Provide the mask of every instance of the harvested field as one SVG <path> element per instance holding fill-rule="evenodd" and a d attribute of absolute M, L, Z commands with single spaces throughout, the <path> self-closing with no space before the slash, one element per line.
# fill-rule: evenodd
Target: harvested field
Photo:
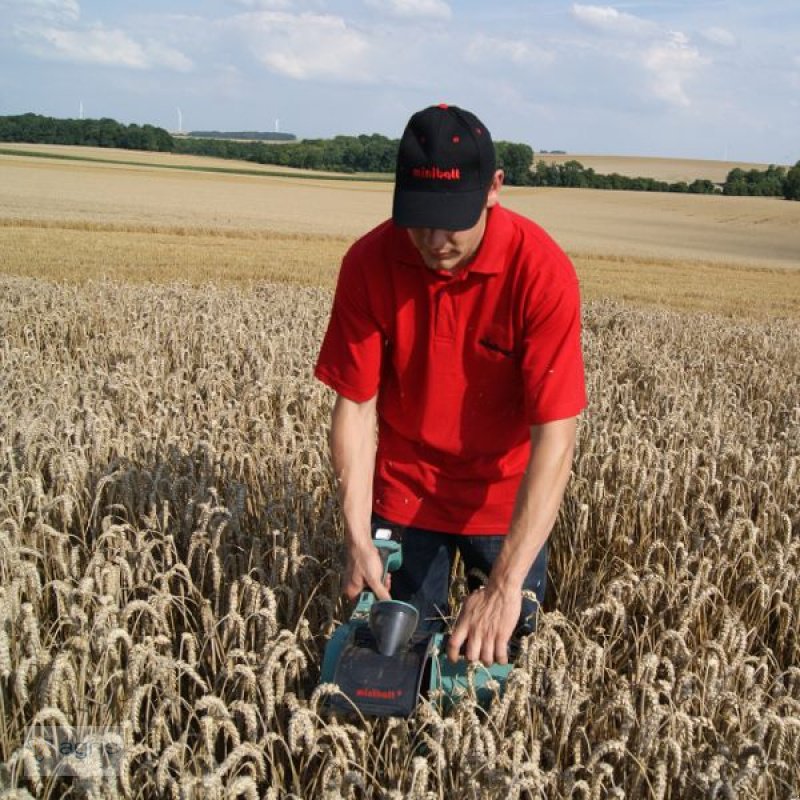
<path fill-rule="evenodd" d="M 322 181 L 193 172 L 167 172 L 147 167 L 89 164 L 0 155 L 0 269 L 6 273 L 78 281 L 92 277 L 124 280 L 247 283 L 278 280 L 311 285 L 331 285 L 348 243 L 390 214 L 390 184 Z M 800 272 L 788 273 L 800 264 L 800 204 L 771 199 L 710 197 L 506 187 L 503 203 L 539 221 L 565 247 L 577 264 L 586 298 L 608 297 L 687 310 L 708 310 L 761 317 L 774 313 L 795 315 L 800 307 Z"/>
<path fill-rule="evenodd" d="M 244 168 L 258 172 L 280 172 L 289 175 L 323 175 L 328 173 L 250 162 L 244 162 L 227 159 L 176 153 L 167 153 L 113 148 L 3 142 L 0 145 L 1 150 L 14 150 L 23 153 L 35 153 L 55 157 L 68 157 L 82 160 L 91 159 L 89 163 L 99 161 L 109 162 L 106 167 L 124 166 L 112 162 L 133 162 L 139 166 L 192 168 L 205 169 L 231 169 Z"/>
<path fill-rule="evenodd" d="M 73 162 L 0 155 L 0 207 L 5 218 L 26 218 L 159 226 L 185 226 L 194 228 L 255 229 L 297 233 L 356 235 L 356 231 L 369 227 L 391 211 L 388 185 L 353 181 L 337 182 L 243 175 L 163 170 L 149 167 Z"/>
<path fill-rule="evenodd" d="M 752 169 L 765 170 L 769 164 L 745 162 L 603 155 L 535 153 L 534 160 L 548 163 L 564 163 L 570 160 L 576 160 L 599 173 L 607 174 L 616 173 L 632 177 L 645 177 L 672 182 L 685 181 L 689 183 L 696 179 L 706 179 L 716 183 L 723 183 L 731 169 L 738 168 L 746 171 Z M 2 143 L 2 148 L 107 160 L 137 161 L 143 164 L 208 167 L 223 167 L 240 166 L 241 162 L 215 158 L 179 154 L 146 152 L 111 148 L 15 143 Z M 248 164 L 247 168 L 284 171 L 290 174 L 311 172 L 270 165 Z"/>
<path fill-rule="evenodd" d="M 4 219 L 32 219 L 213 229 L 242 229 L 355 238 L 387 217 L 391 210 L 391 183 L 337 182 L 191 172 L 171 172 L 144 167 L 78 163 L 0 155 L 0 206 Z M 749 266 L 796 268 L 800 265 L 800 204 L 771 198 L 736 198 L 648 193 L 506 187 L 502 195 L 504 204 L 539 221 L 572 254 L 650 258 Z"/>
<path fill-rule="evenodd" d="M 572 254 L 618 255 L 646 260 L 650 258 L 673 261 L 707 262 L 722 265 L 757 266 L 796 269 L 800 266 L 800 203 L 773 198 L 750 198 L 635 192 L 618 192 L 583 189 L 565 190 L 550 188 L 535 189 L 508 187 L 505 197 L 506 205 L 540 222 Z"/>

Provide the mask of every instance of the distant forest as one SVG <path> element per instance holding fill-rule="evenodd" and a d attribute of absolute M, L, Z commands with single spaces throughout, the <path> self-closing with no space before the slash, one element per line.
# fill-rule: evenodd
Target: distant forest
<path fill-rule="evenodd" d="M 21 142 L 94 146 L 202 155 L 298 168 L 350 173 L 393 173 L 399 140 L 377 134 L 270 143 L 266 141 L 239 141 L 254 137 L 253 133 L 196 132 L 189 136 L 172 137 L 165 129 L 149 125 L 124 125 L 112 119 L 60 119 L 28 113 L 21 115 L 0 117 L 0 142 Z M 732 169 L 722 187 L 704 179 L 687 182 L 668 183 L 650 178 L 600 174 L 574 160 L 561 164 L 547 164 L 543 161 L 535 162 L 533 149 L 527 144 L 496 141 L 498 163 L 506 172 L 506 184 L 518 185 L 589 188 L 601 189 L 783 197 L 800 201 L 800 161 L 791 169 L 775 166 L 762 170 Z M 292 134 L 272 134 L 271 137 L 292 137 Z"/>
<path fill-rule="evenodd" d="M 15 142 L 79 145 L 168 152 L 174 150 L 174 140 L 165 129 L 149 125 L 123 125 L 110 118 L 94 119 L 61 119 L 29 113 L 21 115 L 0 117 L 0 141 Z"/>

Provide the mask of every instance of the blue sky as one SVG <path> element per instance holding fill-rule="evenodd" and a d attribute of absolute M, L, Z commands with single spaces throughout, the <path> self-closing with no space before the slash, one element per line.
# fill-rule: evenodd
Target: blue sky
<path fill-rule="evenodd" d="M 152 123 L 177 131 L 180 107 L 183 129 L 272 130 L 276 127 L 306 137 L 379 132 L 396 138 L 411 112 L 444 100 L 476 111 L 497 139 L 526 142 L 536 149 L 560 149 L 580 153 L 710 158 L 794 164 L 800 157 L 800 0 L 634 0 L 612 3 L 507 0 L 498 3 L 448 0 L 149 0 L 123 3 L 92 0 L 0 0 L 0 115 L 26 112 L 77 117 L 82 103 L 85 116 L 109 116 L 124 122 Z"/>

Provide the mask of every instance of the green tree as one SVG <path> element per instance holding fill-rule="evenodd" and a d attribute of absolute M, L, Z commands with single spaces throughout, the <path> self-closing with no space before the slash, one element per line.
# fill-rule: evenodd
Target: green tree
<path fill-rule="evenodd" d="M 746 171 L 739 168 L 730 171 L 723 187 L 723 193 L 727 195 L 768 196 L 780 197 L 784 195 L 784 185 L 786 178 L 786 169 L 771 164 L 765 171 L 754 169 Z"/>
<path fill-rule="evenodd" d="M 570 160 L 561 165 L 561 184 L 567 187 L 580 188 L 588 186 L 588 181 L 585 169 L 581 163 L 576 160 Z"/>
<path fill-rule="evenodd" d="M 532 182 L 531 173 L 531 168 L 533 161 L 533 151 L 531 147 L 525 144 L 506 142 L 495 142 L 498 167 L 504 170 L 506 183 L 513 185 L 528 185 Z"/>
<path fill-rule="evenodd" d="M 800 160 L 788 172 L 785 179 L 783 194 L 786 199 L 791 200 L 800 201 Z"/>
<path fill-rule="evenodd" d="M 689 185 L 688 190 L 690 193 L 699 194 L 712 194 L 716 193 L 717 189 L 713 182 L 707 179 L 697 179 Z"/>

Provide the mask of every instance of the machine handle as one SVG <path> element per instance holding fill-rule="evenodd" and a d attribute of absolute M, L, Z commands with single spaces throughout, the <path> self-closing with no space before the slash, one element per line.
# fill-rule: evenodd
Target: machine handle
<path fill-rule="evenodd" d="M 378 535 L 383 529 L 377 529 L 373 543 L 378 550 L 383 566 L 383 578 L 384 580 L 389 572 L 397 571 L 402 563 L 402 555 L 401 546 L 399 542 L 389 539 L 379 538 Z"/>
<path fill-rule="evenodd" d="M 385 580 L 390 571 L 390 562 L 394 553 L 390 548 L 382 546 L 376 543 L 383 567 L 382 578 Z"/>

